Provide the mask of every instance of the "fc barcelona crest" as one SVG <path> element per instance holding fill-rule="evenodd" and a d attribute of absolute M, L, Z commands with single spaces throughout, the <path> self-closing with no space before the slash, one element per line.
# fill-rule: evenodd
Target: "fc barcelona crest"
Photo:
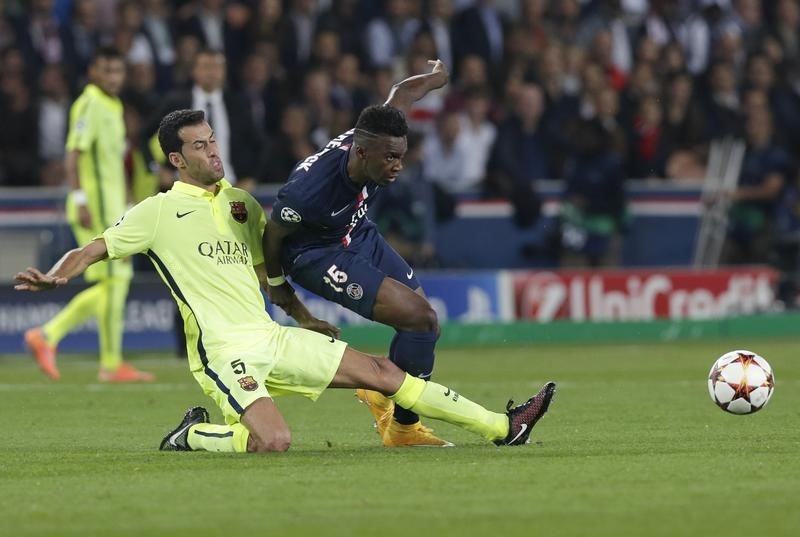
<path fill-rule="evenodd" d="M 256 380 L 251 376 L 248 376 L 238 379 L 238 381 L 242 389 L 246 391 L 253 391 L 258 388 L 258 384 Z"/>
<path fill-rule="evenodd" d="M 241 201 L 230 201 L 231 215 L 235 221 L 241 223 L 245 223 L 248 218 L 248 214 L 245 202 Z"/>

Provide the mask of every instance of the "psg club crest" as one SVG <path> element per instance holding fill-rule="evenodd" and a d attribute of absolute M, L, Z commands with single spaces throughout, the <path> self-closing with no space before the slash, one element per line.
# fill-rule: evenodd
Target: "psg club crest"
<path fill-rule="evenodd" d="M 258 384 L 256 380 L 251 376 L 248 376 L 238 379 L 238 381 L 242 389 L 246 391 L 254 391 L 258 388 Z"/>
<path fill-rule="evenodd" d="M 352 283 L 347 286 L 346 291 L 349 297 L 354 300 L 360 300 L 363 296 L 363 288 L 357 283 Z"/>
<path fill-rule="evenodd" d="M 246 222 L 248 218 L 248 214 L 245 202 L 241 201 L 230 201 L 231 215 L 236 222 L 242 223 Z"/>

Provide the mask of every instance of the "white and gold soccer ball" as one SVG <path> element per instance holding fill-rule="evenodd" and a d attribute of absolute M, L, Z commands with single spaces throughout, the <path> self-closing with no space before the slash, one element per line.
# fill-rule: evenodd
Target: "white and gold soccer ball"
<path fill-rule="evenodd" d="M 766 406 L 774 390 L 775 381 L 774 374 L 770 365 L 764 358 L 755 353 L 745 350 L 735 350 L 722 355 L 713 365 L 708 376 L 708 387 L 711 398 L 721 409 L 734 414 L 752 414 Z"/>

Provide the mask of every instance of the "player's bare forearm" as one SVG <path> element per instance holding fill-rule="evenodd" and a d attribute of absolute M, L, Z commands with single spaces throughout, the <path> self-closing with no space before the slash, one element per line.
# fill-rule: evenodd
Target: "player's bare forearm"
<path fill-rule="evenodd" d="M 67 179 L 67 184 L 70 190 L 76 190 L 80 189 L 80 184 L 78 166 L 80 151 L 76 150 L 71 150 L 66 153 L 64 162 L 66 179 Z"/>
<path fill-rule="evenodd" d="M 270 221 L 268 222 L 264 231 L 262 242 L 262 246 L 267 276 L 271 278 L 278 278 L 283 276 L 283 269 L 281 263 L 281 253 L 284 238 L 290 234 L 292 230 Z"/>
<path fill-rule="evenodd" d="M 15 277 L 16 284 L 14 289 L 24 291 L 38 291 L 51 289 L 65 284 L 71 279 L 81 274 L 90 266 L 108 256 L 104 239 L 98 239 L 85 246 L 71 250 L 64 254 L 46 274 L 41 273 L 38 269 L 29 266 L 25 271 L 18 273 Z"/>
<path fill-rule="evenodd" d="M 296 294 L 293 293 L 291 298 L 287 306 L 283 307 L 284 311 L 296 321 L 300 327 L 320 333 L 334 338 L 338 338 L 340 334 L 340 329 L 326 321 L 317 318 L 312 315 Z"/>
<path fill-rule="evenodd" d="M 281 308 L 284 312 L 295 320 L 300 327 L 315 331 L 336 338 L 339 336 L 339 329 L 335 326 L 325 321 L 318 319 L 313 316 L 295 293 L 289 282 L 285 282 L 279 285 L 270 286 L 266 269 L 264 264 L 260 264 L 254 267 L 257 276 L 263 288 L 273 304 Z"/>
<path fill-rule="evenodd" d="M 425 74 L 417 75 L 407 78 L 393 86 L 385 104 L 390 105 L 403 111 L 404 113 L 408 111 L 412 104 L 420 99 L 431 91 L 442 87 L 448 83 L 449 79 L 449 73 L 445 65 L 439 60 L 430 60 L 427 62 L 433 66 L 431 72 Z"/>

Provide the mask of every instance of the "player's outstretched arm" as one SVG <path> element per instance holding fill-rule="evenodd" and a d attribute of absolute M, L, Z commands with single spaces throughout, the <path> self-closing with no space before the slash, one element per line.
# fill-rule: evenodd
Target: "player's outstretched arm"
<path fill-rule="evenodd" d="M 412 76 L 401 81 L 393 86 L 385 104 L 390 105 L 407 113 L 411 105 L 431 91 L 442 87 L 448 83 L 449 79 L 449 73 L 446 67 L 439 59 L 435 60 L 429 60 L 427 63 L 433 66 L 431 72 L 425 74 Z"/>
<path fill-rule="evenodd" d="M 45 274 L 30 266 L 23 272 L 17 273 L 15 277 L 16 284 L 14 288 L 19 291 L 37 291 L 48 290 L 65 284 L 71 279 L 81 274 L 91 265 L 106 258 L 108 254 L 104 239 L 96 239 L 84 247 L 71 250 L 64 254 L 60 260 Z"/>
<path fill-rule="evenodd" d="M 290 297 L 281 304 L 274 303 L 280 307 L 297 322 L 300 327 L 318 332 L 335 338 L 339 337 L 340 332 L 339 328 L 323 320 L 314 317 L 302 302 L 296 295 L 288 282 L 285 282 L 278 286 L 270 286 L 268 282 L 269 278 L 264 264 L 259 264 L 254 267 L 256 273 L 262 286 L 272 301 L 271 297 L 276 288 L 288 289 Z"/>

